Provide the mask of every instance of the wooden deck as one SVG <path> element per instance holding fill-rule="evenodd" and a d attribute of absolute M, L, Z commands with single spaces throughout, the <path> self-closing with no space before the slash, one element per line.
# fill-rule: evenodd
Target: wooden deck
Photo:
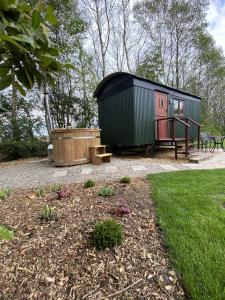
<path fill-rule="evenodd" d="M 173 138 L 175 139 L 171 138 L 167 138 L 165 139 L 156 139 L 156 142 L 177 142 L 186 141 L 186 138 Z"/>

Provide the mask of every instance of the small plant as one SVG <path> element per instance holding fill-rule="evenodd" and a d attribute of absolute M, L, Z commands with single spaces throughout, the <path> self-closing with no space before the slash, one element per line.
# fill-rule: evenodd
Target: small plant
<path fill-rule="evenodd" d="M 57 199 L 59 200 L 64 199 L 69 197 L 70 193 L 70 191 L 66 188 L 62 188 L 58 190 L 57 193 Z"/>
<path fill-rule="evenodd" d="M 55 184 L 51 186 L 50 189 L 51 192 L 55 193 L 61 189 L 62 187 L 62 185 L 60 184 Z"/>
<path fill-rule="evenodd" d="M 87 180 L 84 184 L 84 188 L 90 188 L 95 186 L 95 182 L 91 180 Z"/>
<path fill-rule="evenodd" d="M 93 232 L 92 233 L 92 239 L 93 243 L 97 250 L 103 250 L 107 248 L 111 248 L 122 244 L 123 238 L 123 230 L 122 225 L 115 221 L 115 220 L 110 219 L 105 221 L 96 224 Z"/>
<path fill-rule="evenodd" d="M 41 187 L 37 189 L 36 190 L 36 196 L 40 198 L 43 196 L 44 196 L 44 189 L 45 188 Z"/>
<path fill-rule="evenodd" d="M 55 220 L 57 219 L 57 215 L 54 209 L 55 208 L 50 207 L 47 205 L 45 205 L 44 209 L 42 211 L 41 216 L 41 220 L 46 221 Z"/>
<path fill-rule="evenodd" d="M 118 205 L 117 207 L 112 209 L 110 212 L 112 214 L 116 216 L 117 217 L 122 217 L 126 215 L 128 215 L 132 212 L 131 211 L 126 205 Z"/>
<path fill-rule="evenodd" d="M 105 197 L 109 197 L 114 194 L 112 193 L 114 192 L 112 188 L 110 187 L 104 187 L 100 189 L 99 194 L 101 196 Z"/>
<path fill-rule="evenodd" d="M 9 230 L 9 229 L 2 225 L 0 225 L 0 240 L 12 240 L 14 238 L 14 234 L 13 231 Z"/>
<path fill-rule="evenodd" d="M 9 195 L 10 197 L 11 191 L 11 189 L 9 188 L 3 188 L 5 189 L 1 189 L 0 192 L 0 198 L 1 200 L 5 200 Z"/>
<path fill-rule="evenodd" d="M 125 176 L 120 179 L 120 183 L 129 184 L 131 182 L 131 178 L 129 176 Z"/>

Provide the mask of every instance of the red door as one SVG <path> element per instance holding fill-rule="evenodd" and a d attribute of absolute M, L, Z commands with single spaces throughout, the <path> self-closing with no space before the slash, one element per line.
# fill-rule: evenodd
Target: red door
<path fill-rule="evenodd" d="M 168 116 L 168 99 L 167 94 L 162 93 L 160 92 L 156 92 L 156 119 L 167 118 Z M 157 133 L 157 139 L 168 139 L 168 120 L 166 120 L 157 122 L 158 124 Z"/>

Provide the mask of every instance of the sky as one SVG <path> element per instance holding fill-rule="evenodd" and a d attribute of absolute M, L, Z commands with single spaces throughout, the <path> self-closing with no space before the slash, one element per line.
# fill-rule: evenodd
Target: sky
<path fill-rule="evenodd" d="M 216 42 L 216 45 L 222 47 L 222 48 L 225 54 L 225 0 L 210 0 L 210 4 L 208 13 L 207 17 L 208 25 L 208 29 L 214 38 Z"/>

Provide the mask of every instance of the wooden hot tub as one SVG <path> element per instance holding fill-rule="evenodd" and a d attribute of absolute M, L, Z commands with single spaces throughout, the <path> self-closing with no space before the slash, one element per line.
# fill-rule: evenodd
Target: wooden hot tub
<path fill-rule="evenodd" d="M 90 162 L 90 147 L 100 145 L 100 129 L 78 128 L 61 128 L 59 129 L 53 129 L 51 133 L 52 135 L 53 148 L 53 152 L 54 162 L 55 166 L 67 166 L 88 163 Z"/>

